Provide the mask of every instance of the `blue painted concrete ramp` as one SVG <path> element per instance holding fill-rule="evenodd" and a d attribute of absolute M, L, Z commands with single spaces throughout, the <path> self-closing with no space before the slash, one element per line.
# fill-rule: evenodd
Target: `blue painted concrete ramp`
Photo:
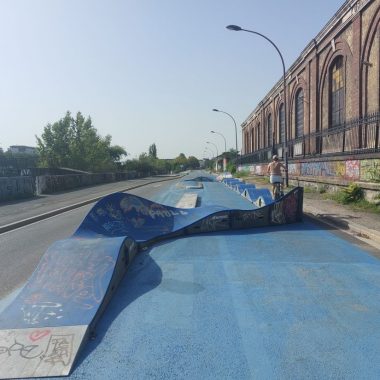
<path fill-rule="evenodd" d="M 354 379 L 379 380 L 380 367 L 380 261 L 372 256 L 362 247 L 304 219 L 300 223 L 281 224 L 252 228 L 183 235 L 179 238 L 159 239 L 137 254 L 96 327 L 96 336 L 84 345 L 69 378 L 73 380 L 166 379 L 275 379 Z M 226 186 L 213 182 L 203 182 L 203 188 L 196 190 L 203 206 L 224 205 L 236 210 L 255 210 L 253 204 Z M 175 186 L 167 193 L 157 194 L 156 202 L 174 205 L 186 190 L 184 186 Z M 11 355 L 19 355 L 21 346 L 17 346 Z M 28 350 L 37 344 L 29 343 Z M 40 336 L 36 332 L 32 337 L 36 339 Z"/>
<path fill-rule="evenodd" d="M 69 374 L 82 345 L 92 333 L 99 318 L 105 309 L 138 249 L 147 248 L 161 241 L 196 234 L 293 223 L 302 220 L 302 188 L 296 188 L 280 202 L 260 209 L 254 209 L 246 202 L 246 209 L 240 209 L 204 202 L 204 206 L 191 209 L 181 209 L 161 204 L 130 194 L 116 193 L 104 198 L 95 205 L 71 238 L 57 242 L 48 249 L 33 275 L 17 297 L 0 315 L 0 378 L 11 378 L 65 375 Z M 197 182 L 214 182 L 203 179 L 197 178 Z M 212 183 L 210 189 L 215 185 L 224 188 L 220 183 Z M 203 185 L 198 191 L 204 191 Z M 214 196 L 218 193 L 214 187 Z"/>

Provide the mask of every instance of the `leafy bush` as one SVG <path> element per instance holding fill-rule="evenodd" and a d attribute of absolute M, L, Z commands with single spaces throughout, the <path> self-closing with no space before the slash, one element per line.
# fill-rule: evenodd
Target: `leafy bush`
<path fill-rule="evenodd" d="M 364 192 L 362 188 L 358 185 L 354 183 L 352 183 L 346 188 L 342 190 L 341 195 L 341 202 L 344 204 L 352 203 L 361 201 L 364 197 Z"/>
<path fill-rule="evenodd" d="M 373 167 L 368 169 L 369 177 L 370 175 L 370 180 L 374 182 L 380 182 L 380 169 L 379 165 L 375 163 Z"/>

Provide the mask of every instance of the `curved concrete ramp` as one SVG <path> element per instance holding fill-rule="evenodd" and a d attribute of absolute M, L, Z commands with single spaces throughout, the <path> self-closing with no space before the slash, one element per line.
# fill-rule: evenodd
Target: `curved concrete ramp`
<path fill-rule="evenodd" d="M 242 195 L 246 198 L 251 202 L 255 204 L 259 207 L 264 207 L 262 206 L 268 205 L 274 202 L 271 193 L 268 189 L 264 188 L 260 189 L 252 188 L 248 188 L 243 191 Z"/>
<path fill-rule="evenodd" d="M 11 304 L 0 315 L 0 379 L 27 377 L 60 376 L 69 374 L 81 346 L 87 339 L 138 249 L 161 240 L 188 234 L 274 225 L 296 222 L 302 220 L 302 206 L 303 188 L 296 188 L 283 197 L 280 201 L 255 210 L 243 210 L 229 209 L 222 206 L 212 206 L 189 209 L 182 209 L 159 204 L 131 194 L 117 193 L 107 196 L 95 204 L 71 238 L 56 242 L 47 250 L 37 268 L 24 288 Z"/>
<path fill-rule="evenodd" d="M 238 193 L 242 195 L 243 194 L 245 190 L 250 189 L 254 189 L 257 187 L 253 184 L 248 183 L 239 183 L 235 185 L 235 189 Z"/>
<path fill-rule="evenodd" d="M 73 237 L 69 239 L 58 241 L 49 248 L 42 258 L 37 268 L 26 285 L 15 299 L 0 315 L 0 378 L 38 377 L 68 375 L 71 369 L 81 345 L 91 333 L 97 321 L 127 269 L 136 252 L 136 245 L 133 240 L 122 237 L 107 238 L 101 237 L 85 238 Z"/>
<path fill-rule="evenodd" d="M 132 194 L 116 193 L 104 198 L 95 205 L 85 218 L 74 235 L 79 236 L 89 236 L 93 235 L 113 237 L 118 236 L 127 236 L 140 243 L 148 243 L 189 233 L 189 231 L 208 232 L 240 228 L 248 228 L 278 224 L 293 223 L 302 219 L 302 188 L 296 188 L 287 194 L 276 206 L 272 203 L 262 208 L 254 210 L 235 210 L 216 205 L 189 209 L 181 209 L 156 203 Z"/>

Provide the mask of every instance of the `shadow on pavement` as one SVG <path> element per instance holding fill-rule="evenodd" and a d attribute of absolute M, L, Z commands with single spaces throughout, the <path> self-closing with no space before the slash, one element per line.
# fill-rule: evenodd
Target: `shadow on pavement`
<path fill-rule="evenodd" d="M 95 335 L 87 342 L 85 342 L 83 349 L 77 361 L 74 365 L 73 374 L 80 365 L 102 341 L 112 323 L 124 309 L 138 298 L 157 287 L 162 281 L 162 270 L 150 255 L 150 250 L 145 250 L 136 256 L 119 286 L 112 299 L 108 305 L 106 310 L 100 319 L 96 326 Z M 131 328 L 126 325 L 125 328 Z"/>

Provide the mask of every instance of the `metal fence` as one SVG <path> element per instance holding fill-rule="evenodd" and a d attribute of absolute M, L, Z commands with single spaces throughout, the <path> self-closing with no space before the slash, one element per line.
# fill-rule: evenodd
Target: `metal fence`
<path fill-rule="evenodd" d="M 342 125 L 309 134 L 297 139 L 289 140 L 287 144 L 288 152 L 288 158 L 293 159 L 323 157 L 347 155 L 356 155 L 380 152 L 380 135 L 379 131 L 380 121 L 380 113 L 378 112 L 359 119 L 351 120 Z M 241 164 L 268 162 L 273 154 L 277 154 L 280 158 L 284 157 L 285 146 L 278 144 L 241 156 Z"/>

